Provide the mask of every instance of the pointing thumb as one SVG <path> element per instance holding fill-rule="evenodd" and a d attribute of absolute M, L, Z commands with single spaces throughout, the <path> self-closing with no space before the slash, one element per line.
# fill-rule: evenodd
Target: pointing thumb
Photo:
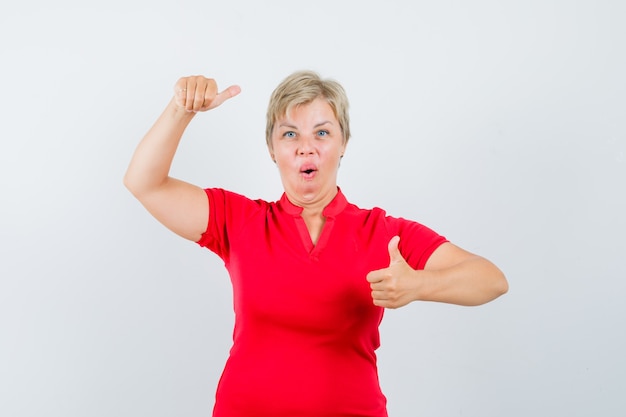
<path fill-rule="evenodd" d="M 401 254 L 398 248 L 398 244 L 400 240 L 400 236 L 395 236 L 389 241 L 388 248 L 388 249 L 390 257 L 390 265 L 403 261 L 404 261 L 404 259 Z"/>

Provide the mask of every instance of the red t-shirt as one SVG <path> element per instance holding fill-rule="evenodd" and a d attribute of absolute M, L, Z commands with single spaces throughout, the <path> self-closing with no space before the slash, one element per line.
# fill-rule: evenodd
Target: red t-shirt
<path fill-rule="evenodd" d="M 430 255 L 446 239 L 419 223 L 389 216 L 381 209 L 366 210 L 349 203 L 340 190 L 332 202 L 324 209 L 325 223 L 317 244 L 313 244 L 301 214 L 302 209 L 292 204 L 284 194 L 279 202 L 256 201 L 222 189 L 206 189 L 210 205 L 209 226 L 198 243 L 213 251 L 223 259 L 229 272 L 233 288 L 235 319 L 232 348 L 217 389 L 213 417 L 327 417 L 334 416 L 387 417 L 386 400 L 379 386 L 375 351 L 379 346 L 379 327 L 383 314 L 383 308 L 374 306 L 366 276 L 371 271 L 389 266 L 388 242 L 395 235 L 401 236 L 399 250 L 413 268 L 422 269 Z"/>

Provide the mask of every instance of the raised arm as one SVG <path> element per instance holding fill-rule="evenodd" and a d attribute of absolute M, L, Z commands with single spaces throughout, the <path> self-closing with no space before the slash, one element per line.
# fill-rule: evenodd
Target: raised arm
<path fill-rule="evenodd" d="M 138 145 L 124 177 L 124 184 L 130 191 L 158 221 L 177 234 L 192 241 L 197 241 L 206 230 L 209 210 L 207 196 L 202 188 L 168 176 L 171 164 L 184 131 L 197 112 L 203 112 L 214 108 L 240 93 L 239 86 L 231 86 L 219 94 L 215 80 L 200 76 L 192 76 L 179 79 L 175 85 L 175 94 L 163 112 Z"/>

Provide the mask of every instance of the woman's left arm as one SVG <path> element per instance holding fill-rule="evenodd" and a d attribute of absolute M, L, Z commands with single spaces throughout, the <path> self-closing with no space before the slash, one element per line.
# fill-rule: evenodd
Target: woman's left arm
<path fill-rule="evenodd" d="M 390 267 L 368 273 L 367 279 L 370 284 L 374 304 L 386 308 L 396 308 L 401 307 L 413 301 L 434 301 L 469 306 L 481 305 L 498 297 L 508 291 L 508 284 L 502 270 L 486 259 L 466 251 L 451 243 L 444 243 L 435 250 L 426 263 L 424 270 L 416 270 L 407 264 L 398 249 L 399 237 L 393 237 L 389 243 Z"/>

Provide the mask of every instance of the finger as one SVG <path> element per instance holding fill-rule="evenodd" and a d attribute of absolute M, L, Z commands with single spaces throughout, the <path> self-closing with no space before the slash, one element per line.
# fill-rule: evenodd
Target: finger
<path fill-rule="evenodd" d="M 203 83 L 197 83 L 193 97 L 192 110 L 195 112 L 199 111 L 203 108 L 205 101 L 205 95 L 210 97 L 213 90 L 210 86 Z"/>
<path fill-rule="evenodd" d="M 237 95 L 241 92 L 241 88 L 237 85 L 232 85 L 220 93 L 215 96 L 210 102 L 209 108 L 214 108 L 220 105 L 229 99 Z M 209 103 L 207 100 L 205 103 Z"/>
<path fill-rule="evenodd" d="M 383 301 L 387 299 L 385 292 L 380 290 L 372 290 L 371 295 L 373 300 Z"/>
<path fill-rule="evenodd" d="M 372 271 L 367 274 L 366 279 L 370 284 L 375 283 L 382 282 L 386 275 L 386 269 L 381 269 L 383 270 L 378 270 Z"/>
<path fill-rule="evenodd" d="M 382 294 L 374 293 L 373 291 L 372 296 L 372 301 L 375 306 L 386 308 L 393 308 L 393 301 L 389 299 Z"/>
<path fill-rule="evenodd" d="M 193 103 L 195 94 L 196 84 L 195 80 L 190 77 L 187 81 L 185 88 L 183 90 L 183 94 L 185 98 L 185 103 L 184 108 L 188 111 L 193 111 Z"/>
<path fill-rule="evenodd" d="M 400 262 L 404 262 L 404 259 L 401 254 L 398 248 L 398 244 L 400 240 L 400 236 L 395 236 L 389 241 L 388 248 L 388 249 L 390 257 L 390 265 Z"/>
<path fill-rule="evenodd" d="M 200 111 L 205 111 L 210 109 L 213 107 L 212 104 L 216 97 L 216 85 L 215 88 L 207 88 L 204 92 L 203 100 L 202 105 L 200 109 Z"/>
<path fill-rule="evenodd" d="M 386 287 L 384 282 L 382 281 L 378 282 L 369 284 L 372 291 L 379 291 L 381 292 L 386 291 Z"/>
<path fill-rule="evenodd" d="M 186 90 L 187 92 L 186 84 L 187 82 L 185 78 L 180 78 L 177 82 L 174 87 L 175 98 L 175 102 L 178 107 L 185 107 L 186 97 Z"/>
<path fill-rule="evenodd" d="M 179 107 L 184 108 L 186 104 L 186 88 L 176 89 L 175 99 L 176 105 Z"/>

